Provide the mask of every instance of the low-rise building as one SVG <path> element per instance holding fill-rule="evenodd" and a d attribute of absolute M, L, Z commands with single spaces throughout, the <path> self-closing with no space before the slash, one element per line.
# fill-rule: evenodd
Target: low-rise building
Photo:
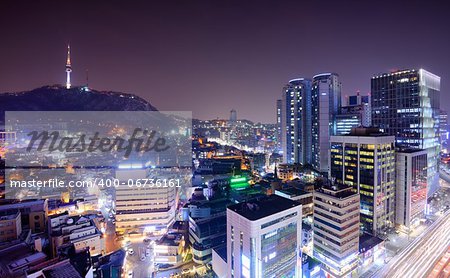
<path fill-rule="evenodd" d="M 275 190 L 275 194 L 288 199 L 299 202 L 302 206 L 302 217 L 305 217 L 309 216 L 313 214 L 313 193 L 311 192 L 307 192 L 297 188 L 291 187 L 287 187 L 289 188 L 278 189 L 280 190 Z"/>
<path fill-rule="evenodd" d="M 182 260 L 182 252 L 185 245 L 184 238 L 182 234 L 166 234 L 160 239 L 156 241 L 154 249 L 155 255 L 155 263 L 162 264 L 179 264 Z"/>
<path fill-rule="evenodd" d="M 20 211 L 16 211 L 15 213 L 8 214 L 4 214 L 0 213 L 0 242 L 2 242 L 14 240 L 18 238 L 22 231 L 21 216 L 21 215 Z M 8 212 L 3 212 L 6 213 Z"/>
<path fill-rule="evenodd" d="M 52 254 L 55 258 L 59 252 L 59 249 L 73 244 L 75 248 L 75 251 L 80 251 L 89 248 L 90 254 L 94 256 L 105 253 L 105 245 L 103 236 L 93 219 L 97 215 L 74 216 L 70 216 L 67 212 L 57 215 L 49 216 L 49 228 L 50 242 L 52 249 Z"/>

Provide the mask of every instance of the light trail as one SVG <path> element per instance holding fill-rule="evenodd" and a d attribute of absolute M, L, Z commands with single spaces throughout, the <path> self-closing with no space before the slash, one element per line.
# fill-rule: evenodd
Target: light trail
<path fill-rule="evenodd" d="M 417 238 L 406 248 L 400 253 L 392 259 L 379 271 L 371 277 L 381 277 L 404 278 L 402 277 L 420 278 L 425 277 L 434 264 L 448 248 L 450 244 L 450 233 L 448 232 L 450 229 L 450 211 L 447 211 L 440 219 L 435 222 L 421 235 Z"/>

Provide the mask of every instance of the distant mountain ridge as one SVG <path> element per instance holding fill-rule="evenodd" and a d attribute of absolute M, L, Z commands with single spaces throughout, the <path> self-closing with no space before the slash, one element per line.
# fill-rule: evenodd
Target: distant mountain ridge
<path fill-rule="evenodd" d="M 68 89 L 60 85 L 54 85 L 52 86 L 45 86 L 28 91 L 12 93 L 0 93 L 0 124 L 4 123 L 5 111 L 157 111 L 157 109 L 144 99 L 135 95 L 127 93 L 107 91 L 88 90 L 84 87 L 75 87 Z"/>

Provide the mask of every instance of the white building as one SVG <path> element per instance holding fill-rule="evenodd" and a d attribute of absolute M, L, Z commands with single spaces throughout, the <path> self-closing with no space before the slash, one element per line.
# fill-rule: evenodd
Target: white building
<path fill-rule="evenodd" d="M 175 218 L 175 207 L 176 187 L 159 187 L 147 185 L 138 187 L 136 181 L 140 179 L 155 179 L 163 177 L 150 177 L 149 169 L 143 168 L 138 169 L 131 167 L 128 169 L 116 169 L 116 177 L 122 184 L 116 188 L 116 231 L 123 232 L 133 232 L 162 234 L 166 232 L 168 227 L 172 224 Z M 134 186 L 129 185 L 129 180 L 135 181 Z"/>
<path fill-rule="evenodd" d="M 227 277 L 301 277 L 301 238 L 302 232 L 301 225 L 302 213 L 300 204 L 291 200 L 275 195 L 271 195 L 228 206 L 227 211 Z"/>
<path fill-rule="evenodd" d="M 396 207 L 396 224 L 400 225 L 400 228 L 408 232 L 415 226 L 419 225 L 420 218 L 424 216 L 425 209 L 427 201 L 427 150 L 410 150 L 396 153 Z"/>
<path fill-rule="evenodd" d="M 102 254 L 106 251 L 104 239 L 102 234 L 92 219 L 93 215 L 79 216 L 70 216 L 67 212 L 57 215 L 53 215 L 49 217 L 49 231 L 52 249 L 52 254 L 54 257 L 58 255 L 58 250 L 66 246 L 73 244 L 76 251 L 82 251 L 89 247 L 90 254 L 93 256 Z"/>
<path fill-rule="evenodd" d="M 357 268 L 358 264 L 359 244 L 359 194 L 353 192 L 352 187 L 335 185 L 333 186 L 325 186 L 315 192 L 314 197 L 313 246 L 313 256 L 323 263 L 322 269 L 325 273 L 326 277 L 350 277 Z"/>

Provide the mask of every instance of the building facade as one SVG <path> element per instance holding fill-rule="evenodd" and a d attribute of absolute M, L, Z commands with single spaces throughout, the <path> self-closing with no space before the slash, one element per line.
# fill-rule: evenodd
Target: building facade
<path fill-rule="evenodd" d="M 300 163 L 305 164 L 311 162 L 311 80 L 303 78 L 297 78 L 289 81 L 287 85 L 283 88 L 281 106 L 281 136 L 283 156 L 283 161 L 286 163 Z"/>
<path fill-rule="evenodd" d="M 431 193 L 436 191 L 439 186 L 439 178 L 438 169 L 440 145 L 439 144 L 439 110 L 440 88 L 440 77 L 433 74 L 423 69 L 413 70 L 405 70 L 382 74 L 372 77 L 371 84 L 372 119 L 374 127 L 379 127 L 382 131 L 395 136 L 396 149 L 423 149 L 427 150 L 428 167 L 427 172 L 428 192 Z"/>
<path fill-rule="evenodd" d="M 396 223 L 407 232 L 419 224 L 421 219 L 424 215 L 427 202 L 427 150 L 409 150 L 409 151 L 396 152 Z"/>
<path fill-rule="evenodd" d="M 301 277 L 301 225 L 301 205 L 291 200 L 275 195 L 271 195 L 228 206 L 227 211 L 227 277 Z"/>
<path fill-rule="evenodd" d="M 439 130 L 440 140 L 441 144 L 442 144 L 448 140 L 448 112 L 443 110 L 440 110 L 439 121 Z"/>
<path fill-rule="evenodd" d="M 311 163 L 314 168 L 320 172 L 326 175 L 328 174 L 329 141 L 331 136 L 336 134 L 336 117 L 339 113 L 339 110 L 341 106 L 341 90 L 342 86 L 339 77 L 336 73 L 324 73 L 313 77 L 311 100 L 312 99 L 311 107 L 312 117 L 312 139 L 311 148 L 312 156 Z"/>
<path fill-rule="evenodd" d="M 358 266 L 359 242 L 359 194 L 355 193 L 351 186 L 339 185 L 327 185 L 317 190 L 314 194 L 313 249 L 313 256 L 322 262 L 322 269 L 327 277 L 352 277 Z"/>
<path fill-rule="evenodd" d="M 352 187 L 354 191 L 360 194 L 360 213 L 361 227 L 362 231 L 371 234 L 375 236 L 386 229 L 394 226 L 395 220 L 395 193 L 396 189 L 395 184 L 396 180 L 395 173 L 395 155 L 394 136 L 389 136 L 379 133 L 378 129 L 358 128 L 352 131 L 348 136 L 331 136 L 330 169 L 330 177 L 338 183 L 344 184 Z"/>
<path fill-rule="evenodd" d="M 170 225 L 174 222 L 175 216 L 175 207 L 176 187 L 152 187 L 148 186 L 136 187 L 138 186 L 130 187 L 126 185 L 121 185 L 116 188 L 116 231 L 121 232 L 131 232 L 161 234 L 164 233 Z M 116 169 L 116 178 L 120 181 L 125 183 L 130 179 L 134 180 L 141 179 L 151 179 L 149 170 L 145 168 L 137 169 Z"/>

